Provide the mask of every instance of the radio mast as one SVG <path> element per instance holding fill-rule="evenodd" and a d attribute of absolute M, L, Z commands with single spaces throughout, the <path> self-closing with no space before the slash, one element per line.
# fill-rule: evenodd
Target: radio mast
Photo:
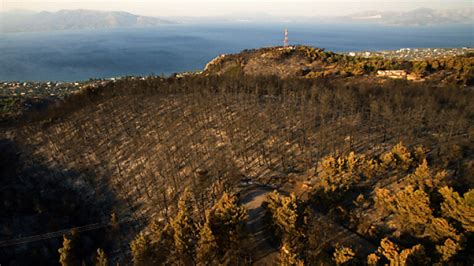
<path fill-rule="evenodd" d="M 284 43 L 284 47 L 289 47 L 289 43 L 288 30 L 289 29 L 285 28 L 285 32 Z"/>

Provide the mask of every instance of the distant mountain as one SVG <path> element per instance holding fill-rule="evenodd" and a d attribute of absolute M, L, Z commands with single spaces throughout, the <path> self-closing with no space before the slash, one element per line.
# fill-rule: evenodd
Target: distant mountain
<path fill-rule="evenodd" d="M 41 12 L 37 13 L 16 11 L 1 13 L 0 17 L 0 32 L 21 32 L 44 31 L 70 30 L 91 29 L 113 28 L 122 27 L 150 27 L 159 26 L 165 24 L 170 24 L 173 22 L 155 17 L 140 16 L 125 12 L 102 11 L 86 10 L 61 10 L 56 12 Z"/>
<path fill-rule="evenodd" d="M 425 8 L 404 12 L 389 12 L 369 11 L 357 13 L 342 17 L 343 20 L 357 22 L 371 22 L 395 25 L 428 25 L 451 24 L 469 24 L 474 22 L 473 8 L 444 10 L 436 10 Z"/>
<path fill-rule="evenodd" d="M 346 22 L 361 23 L 372 23 L 392 25 L 404 25 L 409 26 L 420 25 L 463 24 L 474 23 L 474 15 L 473 8 L 462 9 L 440 10 L 426 8 L 423 8 L 410 11 L 398 12 L 366 11 L 342 16 L 320 15 L 316 16 L 278 16 L 262 13 L 253 13 L 251 12 L 210 17 L 170 17 L 170 20 L 188 23 L 261 23 L 333 23 Z"/>

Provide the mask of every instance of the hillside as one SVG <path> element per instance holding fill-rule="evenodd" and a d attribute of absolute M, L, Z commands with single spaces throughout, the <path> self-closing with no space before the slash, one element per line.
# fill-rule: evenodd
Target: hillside
<path fill-rule="evenodd" d="M 289 47 L 277 47 L 246 50 L 239 54 L 223 55 L 218 56 L 205 67 L 204 74 L 247 75 L 259 76 L 264 75 L 274 75 L 282 77 L 321 78 L 325 77 L 344 78 L 354 76 L 362 76 L 366 75 L 375 76 L 379 70 L 402 70 L 411 75 L 413 80 L 427 80 L 444 83 L 458 83 L 466 85 L 472 85 L 474 74 L 474 58 L 471 53 L 457 56 L 432 57 L 421 60 L 409 60 L 399 57 L 386 58 L 374 56 L 373 57 L 351 56 L 327 51 L 323 49 L 305 46 L 293 46 Z"/>
<path fill-rule="evenodd" d="M 1 156 L 0 207 L 7 215 L 0 217 L 0 260 L 3 265 L 54 264 L 61 260 L 72 264 L 94 264 L 98 248 L 103 250 L 110 264 L 134 265 L 185 264 L 289 264 L 303 263 L 310 265 L 352 262 L 365 263 L 369 254 L 383 264 L 403 257 L 415 260 L 422 251 L 434 262 L 447 261 L 472 264 L 472 253 L 473 123 L 473 90 L 456 83 L 414 82 L 403 80 L 379 79 L 371 75 L 325 75 L 315 78 L 301 78 L 300 65 L 292 61 L 303 53 L 298 49 L 285 56 L 284 50 L 269 48 L 225 57 L 218 63 L 212 62 L 203 73 L 166 78 L 124 79 L 86 88 L 43 110 L 27 112 L 17 120 L 3 124 L 0 133 Z M 332 62 L 311 65 L 327 70 Z M 239 59 L 238 71 L 231 70 Z M 424 212 L 413 216 L 421 208 Z"/>
<path fill-rule="evenodd" d="M 125 12 L 85 10 L 62 10 L 55 12 L 7 12 L 1 13 L 2 19 L 0 30 L 2 32 L 24 32 L 47 31 L 71 30 L 98 29 L 128 27 L 153 27 L 173 23 L 166 20 L 153 17 L 141 16 Z"/>

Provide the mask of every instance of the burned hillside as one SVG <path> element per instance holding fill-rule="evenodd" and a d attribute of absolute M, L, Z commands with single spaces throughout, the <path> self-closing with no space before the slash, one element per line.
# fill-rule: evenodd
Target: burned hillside
<path fill-rule="evenodd" d="M 153 76 L 143 80 L 125 79 L 81 91 L 44 110 L 30 112 L 13 122 L 2 125 L 1 138 L 10 151 L 1 156 L 1 188 L 9 193 L 1 193 L 2 209 L 7 210 L 8 221 L 2 222 L 0 261 L 4 265 L 31 264 L 36 257 L 29 255 L 47 242 L 50 247 L 35 255 L 52 265 L 60 261 L 57 249 L 61 248 L 61 262 L 94 264 L 99 247 L 111 263 L 146 265 L 151 264 L 229 264 L 272 263 L 295 264 L 367 262 L 367 255 L 380 264 L 422 252 L 432 260 L 417 263 L 472 261 L 472 193 L 474 170 L 473 90 L 453 83 L 442 86 L 430 81 L 416 83 L 404 80 L 379 80 L 372 76 L 302 78 L 268 73 L 250 75 L 237 71 L 214 73 L 205 71 L 203 75 L 163 78 Z M 68 231 L 62 236 L 49 238 L 44 234 L 98 223 L 102 225 L 85 232 Z M 411 206 L 425 210 L 426 216 L 414 221 L 409 219 Z M 410 198 L 413 193 L 420 198 L 420 208 L 397 199 Z M 35 235 L 44 235 L 44 239 L 18 243 L 14 240 Z M 424 218 L 431 227 L 422 226 Z M 250 243 L 259 243 L 252 250 Z"/>

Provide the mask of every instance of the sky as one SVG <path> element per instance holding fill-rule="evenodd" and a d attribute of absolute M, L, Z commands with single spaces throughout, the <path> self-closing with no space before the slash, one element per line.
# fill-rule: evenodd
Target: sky
<path fill-rule="evenodd" d="M 81 1 L 73 0 L 58 0 L 54 1 L 34 0 L 0 0 L 0 11 L 23 9 L 37 11 L 55 11 L 63 9 L 84 9 L 118 11 L 125 11 L 141 15 L 171 17 L 176 16 L 194 16 L 198 17 L 211 16 L 266 14 L 276 16 L 324 16 L 345 15 L 367 10 L 388 11 L 405 11 L 423 7 L 439 9 L 472 8 L 474 4 L 474 0 L 356 0 L 275 0 L 271 1 L 265 0 L 191 0 L 104 0 L 100 1 L 86 0 Z"/>

